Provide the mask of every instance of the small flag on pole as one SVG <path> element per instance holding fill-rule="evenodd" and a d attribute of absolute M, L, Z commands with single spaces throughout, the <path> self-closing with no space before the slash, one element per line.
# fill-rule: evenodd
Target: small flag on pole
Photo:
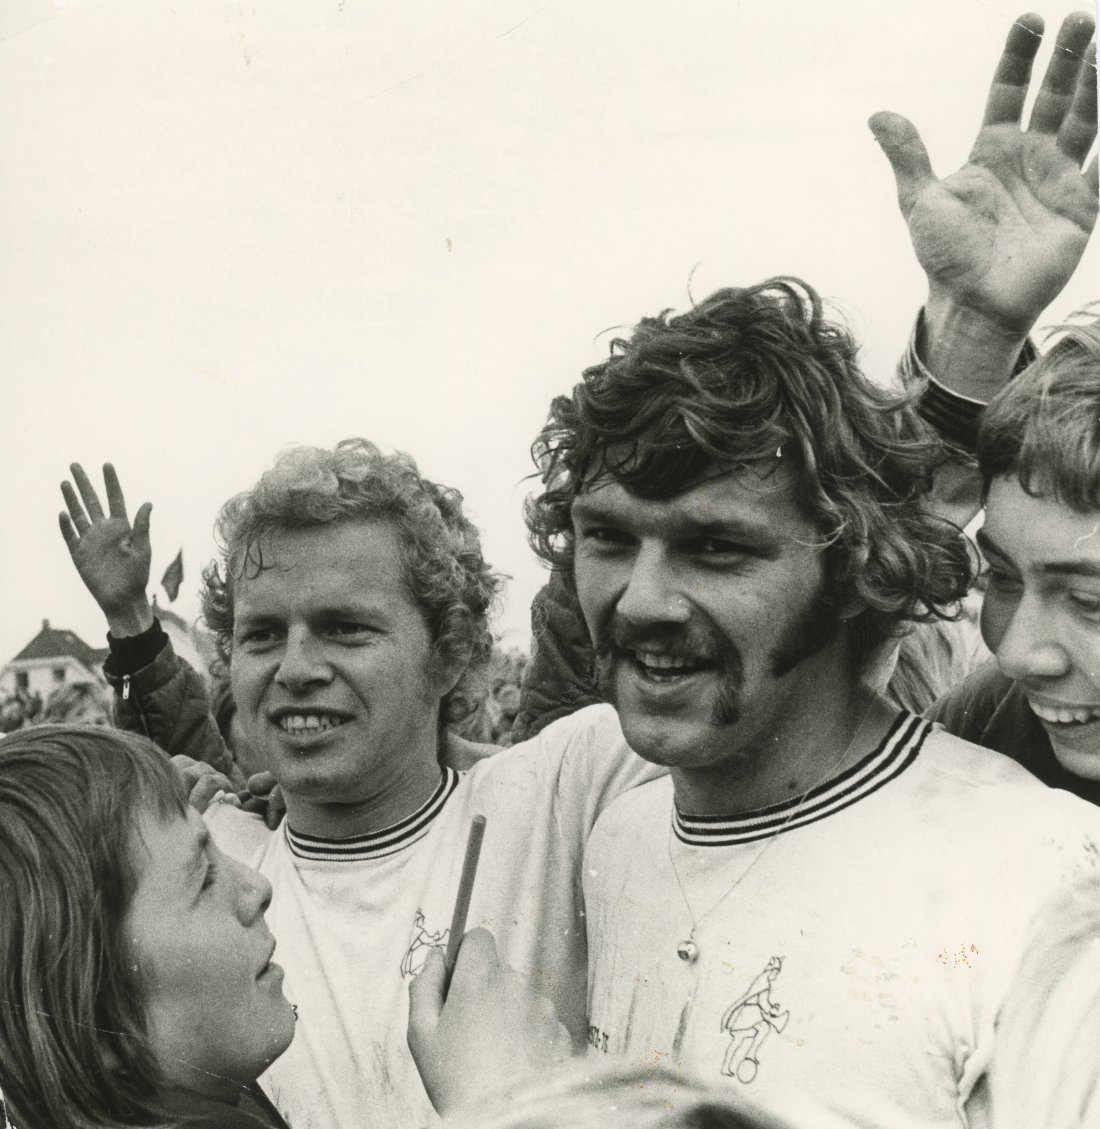
<path fill-rule="evenodd" d="M 176 599 L 184 577 L 184 573 L 181 549 L 169 566 L 162 577 L 161 584 L 167 595 L 170 603 Z"/>

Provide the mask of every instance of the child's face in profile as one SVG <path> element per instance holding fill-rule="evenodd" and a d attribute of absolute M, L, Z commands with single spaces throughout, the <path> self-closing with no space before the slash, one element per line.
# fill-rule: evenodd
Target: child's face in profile
<path fill-rule="evenodd" d="M 283 969 L 270 961 L 275 942 L 263 918 L 271 888 L 264 877 L 221 853 L 214 845 L 200 816 L 190 810 L 187 818 L 144 815 L 132 842 L 138 886 L 122 929 L 145 997 L 148 1033 L 153 1050 L 171 1086 L 216 1096 L 233 1096 L 241 1085 L 252 1081 L 289 1045 L 294 1033 L 293 1010 L 282 991 Z"/>

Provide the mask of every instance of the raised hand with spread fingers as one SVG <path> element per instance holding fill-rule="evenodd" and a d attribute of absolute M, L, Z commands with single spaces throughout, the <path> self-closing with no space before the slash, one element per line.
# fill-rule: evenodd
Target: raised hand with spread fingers
<path fill-rule="evenodd" d="M 105 515 L 97 492 L 80 464 L 74 463 L 70 468 L 74 484 L 66 480 L 60 487 L 67 511 L 59 514 L 60 529 L 78 573 L 104 613 L 111 633 L 118 638 L 140 634 L 153 625 L 153 615 L 147 594 L 151 564 L 150 525 L 151 503 L 145 503 L 137 510 L 132 527 L 127 515 L 125 499 L 114 467 L 110 463 L 103 466 L 104 484 L 108 509 Z"/>
<path fill-rule="evenodd" d="M 1032 13 L 1020 17 L 1012 25 L 990 89 L 982 124 L 965 166 L 941 180 L 935 176 L 925 146 L 910 120 L 888 111 L 874 115 L 869 124 L 893 167 L 900 206 L 918 259 L 928 278 L 925 358 L 936 375 L 978 399 L 989 399 L 1007 376 L 1024 339 L 1046 307 L 1056 298 L 1079 264 L 1099 212 L 1096 159 L 1087 160 L 1097 134 L 1096 58 L 1093 17 L 1081 11 L 1065 19 L 1026 128 L 1021 123 L 1034 61 L 1043 36 L 1043 20 Z"/>

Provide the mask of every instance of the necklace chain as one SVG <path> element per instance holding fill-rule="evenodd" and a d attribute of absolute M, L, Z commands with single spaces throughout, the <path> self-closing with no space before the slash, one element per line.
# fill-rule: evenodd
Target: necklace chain
<path fill-rule="evenodd" d="M 740 885 L 772 845 L 801 811 L 811 793 L 832 778 L 852 749 L 877 699 L 872 697 L 849 741 L 836 760 L 820 778 L 806 789 L 791 812 L 765 842 L 741 873 L 719 898 L 698 918 L 694 914 L 673 855 L 673 834 L 676 814 L 674 810 L 670 819 L 667 850 L 670 865 L 691 923 L 691 929 L 687 938 L 677 944 L 677 955 L 687 963 L 694 963 L 698 956 L 698 947 L 695 936 L 700 924 L 725 902 Z"/>

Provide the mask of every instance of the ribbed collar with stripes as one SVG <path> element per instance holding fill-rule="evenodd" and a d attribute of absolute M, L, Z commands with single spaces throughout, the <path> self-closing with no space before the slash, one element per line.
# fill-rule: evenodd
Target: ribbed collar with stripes
<path fill-rule="evenodd" d="M 684 814 L 674 807 L 673 826 L 676 837 L 684 843 L 695 846 L 725 846 L 746 844 L 796 829 L 835 814 L 871 794 L 901 774 L 916 758 L 925 739 L 932 728 L 931 722 L 907 711 L 901 711 L 876 749 L 845 771 L 809 791 L 806 795 L 732 817 Z"/>
<path fill-rule="evenodd" d="M 333 839 L 295 832 L 284 819 L 285 835 L 290 851 L 299 858 L 316 861 L 356 862 L 383 858 L 397 853 L 423 838 L 459 783 L 460 774 L 449 766 L 443 768 L 439 786 L 428 800 L 412 814 L 384 829 L 362 835 L 345 838 Z"/>

